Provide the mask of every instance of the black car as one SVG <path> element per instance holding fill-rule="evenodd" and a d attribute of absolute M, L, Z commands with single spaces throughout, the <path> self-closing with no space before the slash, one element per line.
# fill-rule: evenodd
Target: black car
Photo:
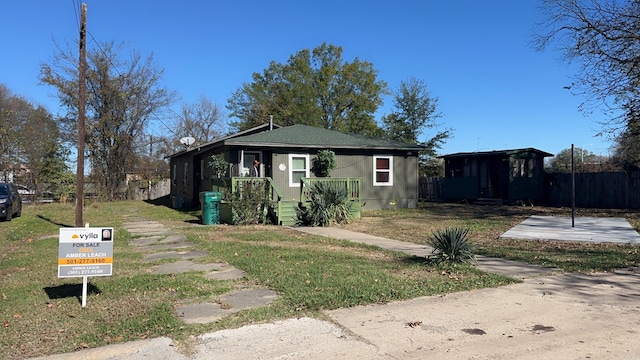
<path fill-rule="evenodd" d="M 8 183 L 0 183 L 0 219 L 4 218 L 3 219 L 9 222 L 14 216 L 17 217 L 21 216 L 22 206 L 22 200 L 20 195 L 15 185 Z"/>

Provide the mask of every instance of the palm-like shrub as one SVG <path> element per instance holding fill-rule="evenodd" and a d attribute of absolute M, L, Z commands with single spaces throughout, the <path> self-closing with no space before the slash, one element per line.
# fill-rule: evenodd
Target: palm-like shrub
<path fill-rule="evenodd" d="M 475 259 L 472 252 L 473 248 L 470 237 L 468 236 L 469 230 L 464 228 L 449 228 L 449 227 L 443 230 L 435 230 L 429 238 L 429 243 L 433 249 L 432 253 L 427 259 L 439 263 L 444 262 L 453 263 L 469 262 Z"/>
<path fill-rule="evenodd" d="M 302 205 L 296 209 L 298 225 L 309 226 L 328 226 L 350 222 L 352 218 L 351 211 L 351 203 L 349 200 L 347 189 L 330 182 L 317 182 L 310 190 L 310 203 L 306 206 Z"/>

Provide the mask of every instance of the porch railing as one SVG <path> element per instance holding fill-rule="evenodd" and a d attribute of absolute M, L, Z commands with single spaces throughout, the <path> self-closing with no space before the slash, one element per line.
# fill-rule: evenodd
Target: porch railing
<path fill-rule="evenodd" d="M 301 178 L 301 194 L 300 196 L 301 202 L 305 202 L 309 201 L 311 197 L 311 193 L 310 189 L 314 187 L 318 183 L 332 183 L 339 187 L 346 188 L 349 202 L 350 201 L 360 202 L 360 186 L 361 178 Z"/>
<path fill-rule="evenodd" d="M 212 186 L 212 190 L 222 192 L 224 197 L 237 191 L 241 190 L 248 184 L 255 189 L 268 185 L 270 189 L 270 199 L 273 201 L 279 201 L 282 199 L 282 195 L 270 177 L 233 177 L 229 178 L 216 178 L 211 180 Z"/>

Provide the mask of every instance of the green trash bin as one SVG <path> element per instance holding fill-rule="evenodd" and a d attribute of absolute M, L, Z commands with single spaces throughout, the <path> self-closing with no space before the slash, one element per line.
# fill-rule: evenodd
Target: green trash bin
<path fill-rule="evenodd" d="M 220 224 L 220 204 L 222 197 L 222 192 L 200 192 L 201 213 L 202 223 L 205 225 Z"/>

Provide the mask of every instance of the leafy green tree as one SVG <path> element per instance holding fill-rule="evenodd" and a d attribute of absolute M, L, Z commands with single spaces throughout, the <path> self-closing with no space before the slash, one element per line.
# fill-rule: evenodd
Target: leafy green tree
<path fill-rule="evenodd" d="M 64 173 L 70 171 L 65 161 L 68 159 L 70 152 L 68 148 L 64 147 L 60 139 L 58 126 L 56 122 L 48 111 L 41 107 L 37 107 L 31 113 L 22 135 L 25 142 L 23 146 L 24 152 L 24 162 L 28 165 L 29 171 L 29 177 L 28 182 L 34 185 L 36 189 L 41 189 L 41 184 L 49 184 L 53 183 Z"/>
<path fill-rule="evenodd" d="M 390 114 L 382 118 L 383 126 L 386 136 L 391 140 L 412 144 L 421 144 L 427 148 L 420 156 L 420 175 L 435 176 L 442 172 L 438 168 L 439 162 L 434 160 L 437 151 L 451 135 L 451 130 L 438 131 L 430 138 L 423 142 L 418 141 L 419 136 L 427 129 L 435 129 L 439 124 L 435 121 L 442 116 L 437 110 L 438 99 L 431 96 L 424 81 L 414 78 L 401 82 L 399 89 L 393 93 L 394 97 L 394 109 Z"/>
<path fill-rule="evenodd" d="M 548 161 L 547 171 L 558 173 L 569 173 L 572 171 L 571 160 L 572 162 L 571 148 L 567 148 L 562 150 Z M 574 147 L 573 160 L 574 158 L 576 172 L 580 172 L 591 171 L 592 167 L 590 166 L 585 166 L 585 164 L 591 164 L 595 162 L 597 157 L 595 154 L 579 147 Z"/>
<path fill-rule="evenodd" d="M 67 171 L 66 161 L 68 156 L 68 150 L 62 146 L 59 136 L 58 126 L 49 112 L 41 106 L 35 106 L 20 96 L 12 94 L 6 86 L 0 84 L 0 141 L 0 169 L 4 172 L 14 172 L 15 181 L 34 186 L 39 189 L 41 184 L 50 184 L 64 172 Z M 9 180 L 3 175 L 0 180 Z"/>
<path fill-rule="evenodd" d="M 271 62 L 268 68 L 261 73 L 254 73 L 252 83 L 246 83 L 231 95 L 227 106 L 231 116 L 238 120 L 231 124 L 239 130 L 243 130 L 266 123 L 272 114 L 274 121 L 281 125 L 303 124 L 350 133 L 355 133 L 371 136 L 380 136 L 382 133 L 374 118 L 374 114 L 383 102 L 382 96 L 388 93 L 386 82 L 377 79 L 377 72 L 371 63 L 356 58 L 351 62 L 342 60 L 342 47 L 324 44 L 312 50 L 304 49 L 291 56 L 286 64 Z"/>
<path fill-rule="evenodd" d="M 124 48 L 111 43 L 103 43 L 96 50 L 87 50 L 86 95 L 86 146 L 90 163 L 92 180 L 102 200 L 113 200 L 119 197 L 119 189 L 125 178 L 126 173 L 135 167 L 136 151 L 136 144 L 143 139 L 145 130 L 151 118 L 171 103 L 173 96 L 161 83 L 162 71 L 156 68 L 151 55 L 144 60 L 140 54 L 134 51 L 129 59 L 120 59 L 119 54 Z M 55 87 L 62 105 L 67 109 L 66 117 L 59 119 L 67 141 L 74 143 L 77 138 L 78 88 L 78 60 L 73 51 L 59 48 L 51 64 L 41 64 L 40 79 L 43 83 Z"/>
<path fill-rule="evenodd" d="M 19 156 L 20 134 L 23 127 L 22 122 L 29 107 L 25 101 L 12 94 L 10 90 L 4 85 L 0 83 L 0 122 L 2 125 L 0 127 L 0 181 L 9 181 L 8 177 L 9 173 L 14 172 L 19 168 L 20 163 Z"/>

